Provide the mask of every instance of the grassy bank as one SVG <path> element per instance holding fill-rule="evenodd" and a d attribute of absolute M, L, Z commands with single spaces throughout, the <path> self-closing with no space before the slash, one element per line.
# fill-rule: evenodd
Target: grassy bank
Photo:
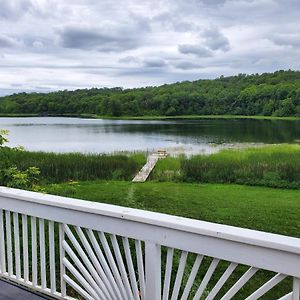
<path fill-rule="evenodd" d="M 260 147 L 246 149 L 232 150 L 223 150 L 218 153 L 210 155 L 197 155 L 190 158 L 174 158 L 170 157 L 158 163 L 156 168 L 152 175 L 152 179 L 163 181 L 168 181 L 172 180 L 186 182 L 219 183 L 233 183 L 281 188 L 300 188 L 300 145 L 276 145 L 272 146 Z"/>
<path fill-rule="evenodd" d="M 46 191 L 50 193 L 95 201 L 149 210 L 220 223 L 300 237 L 299 232 L 300 223 L 299 218 L 300 210 L 299 191 L 287 190 L 276 190 L 268 188 L 240 186 L 240 185 L 195 184 L 164 182 L 148 182 L 141 185 L 123 181 L 97 181 L 95 182 L 84 182 L 69 184 L 63 184 L 47 186 Z M 241 294 L 234 299 L 245 299 L 256 288 L 268 280 L 273 275 L 268 272 L 260 271 L 255 276 L 242 290 Z M 290 290 L 291 282 L 288 278 L 260 299 L 278 299 Z M 229 288 L 245 271 L 246 267 L 240 265 L 231 276 L 225 288 Z M 216 271 L 216 277 L 208 284 L 208 290 L 210 290 L 227 266 L 224 261 Z M 176 270 L 179 260 L 179 254 L 175 252 L 174 265 Z M 193 260 L 188 258 L 187 268 L 192 269 Z M 208 266 L 209 260 L 205 260 L 202 265 L 204 271 Z M 165 258 L 165 253 L 163 253 L 163 269 Z M 199 280 L 195 281 L 199 284 Z"/>
<path fill-rule="evenodd" d="M 142 166 L 145 161 L 145 155 L 140 153 L 128 155 L 122 154 L 111 155 L 93 154 L 68 153 L 62 154 L 38 152 L 18 151 L 7 149 L 1 149 L 0 154 L 0 169 L 4 169 L 15 165 L 19 170 L 24 170 L 32 166 L 39 167 L 41 174 L 41 180 L 49 182 L 62 182 L 72 180 L 118 179 L 123 179 L 130 180 Z"/>

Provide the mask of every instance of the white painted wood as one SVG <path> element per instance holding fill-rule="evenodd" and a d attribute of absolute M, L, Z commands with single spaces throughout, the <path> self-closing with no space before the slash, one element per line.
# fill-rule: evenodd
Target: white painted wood
<path fill-rule="evenodd" d="M 14 232 L 14 246 L 15 264 L 15 270 L 16 278 L 19 279 L 21 278 L 21 271 L 20 252 L 20 243 L 19 224 L 19 218 L 18 213 L 14 212 L 13 214 Z"/>
<path fill-rule="evenodd" d="M 0 209 L 0 261 L 1 273 L 5 273 L 6 271 L 6 261 L 5 246 L 4 221 L 3 213 L 4 213 L 2 209 Z"/>
<path fill-rule="evenodd" d="M 230 276 L 237 266 L 237 264 L 235 263 L 230 263 L 230 264 L 224 273 L 218 281 L 216 285 L 214 287 L 210 292 L 206 299 L 207 300 L 213 300 L 217 294 L 223 286 Z"/>
<path fill-rule="evenodd" d="M 53 221 L 49 221 L 48 223 L 49 237 L 49 253 L 50 273 L 50 285 L 51 293 L 56 293 L 56 275 L 55 256 L 55 239 L 54 234 L 55 236 L 54 229 L 54 223 Z"/>
<path fill-rule="evenodd" d="M 6 230 L 7 248 L 7 259 L 8 271 L 8 275 L 11 276 L 13 275 L 13 268 L 12 253 L 12 249 L 11 224 L 11 215 L 10 211 L 5 211 Z"/>
<path fill-rule="evenodd" d="M 188 252 L 184 251 L 182 251 L 179 264 L 177 273 L 174 285 L 173 292 L 171 298 L 171 300 L 177 300 L 179 295 L 179 291 L 181 286 L 182 279 L 183 277 L 186 264 L 187 256 L 188 256 Z"/>
<path fill-rule="evenodd" d="M 81 228 L 79 227 L 75 227 L 75 229 L 85 249 L 85 251 L 88 255 L 89 258 L 93 264 L 96 269 L 98 274 L 99 274 L 102 281 L 104 285 L 103 286 L 103 291 L 105 295 L 106 299 L 113 299 L 114 297 L 113 290 L 105 273 L 97 258 L 92 249 L 90 245 Z"/>
<path fill-rule="evenodd" d="M 66 225 L 62 223 L 60 223 L 59 226 L 59 238 L 60 264 L 60 290 L 62 297 L 65 297 L 66 295 L 66 272 L 65 265 L 63 264 L 63 260 L 65 256 L 65 251 L 63 247 L 63 243 L 65 240 L 65 227 Z M 71 283 L 69 282 L 70 285 L 72 285 L 72 281 Z"/>
<path fill-rule="evenodd" d="M 300 277 L 300 272 L 298 255 L 300 254 L 300 243 L 299 239 L 234 227 L 182 218 L 178 217 L 109 205 L 78 200 L 0 187 L 1 208 L 29 214 L 33 214 L 39 217 L 59 222 L 73 224 L 82 227 L 89 228 L 141 240 L 149 240 L 164 246 L 176 248 L 187 251 L 215 257 L 229 261 L 253 266 L 257 268 L 268 269 L 280 273 Z M 285 264 L 277 264 L 284 259 Z M 139 230 L 133 224 L 138 224 Z M 102 222 L 98 222 L 100 215 Z M 268 253 L 272 250 L 272 256 Z"/>
<path fill-rule="evenodd" d="M 29 281 L 29 267 L 28 248 L 28 223 L 27 216 L 23 214 L 22 215 L 22 236 L 23 254 L 23 273 L 24 281 L 27 282 Z"/>
<path fill-rule="evenodd" d="M 123 300 L 121 293 L 117 284 L 112 273 L 110 268 L 102 251 L 98 243 L 92 230 L 88 229 L 90 230 L 87 230 L 88 235 L 95 251 L 99 261 L 100 262 L 109 281 L 114 290 L 114 294 L 117 299 L 122 300 Z"/>
<path fill-rule="evenodd" d="M 44 219 L 39 219 L 39 235 L 40 261 L 41 283 L 42 289 L 45 289 L 47 285 L 46 278 L 46 264 L 45 245 L 45 226 Z"/>
<path fill-rule="evenodd" d="M 65 287 L 66 283 L 74 288 L 79 294 L 94 298 L 95 294 L 101 298 L 99 290 L 103 291 L 105 299 L 161 299 L 161 246 L 171 249 L 177 249 L 185 253 L 191 252 L 198 255 L 190 274 L 185 273 L 186 258 L 181 257 L 172 292 L 173 299 L 179 298 L 179 291 L 181 287 L 183 274 L 189 276 L 181 297 L 184 300 L 188 298 L 199 268 L 203 255 L 214 258 L 197 291 L 194 299 L 199 299 L 213 276 L 219 260 L 227 260 L 231 265 L 224 273 L 210 292 L 207 298 L 213 300 L 232 272 L 237 264 L 249 265 L 250 269 L 239 279 L 223 297 L 222 300 L 230 300 L 249 281 L 258 269 L 280 273 L 255 291 L 248 299 L 258 299 L 276 285 L 286 276 L 294 276 L 293 291 L 281 299 L 299 300 L 300 257 L 300 243 L 299 239 L 183 218 L 102 204 L 5 188 L 0 187 L 0 257 L 1 276 L 8 277 L 17 282 L 26 285 L 31 284 L 36 289 L 63 299 L 68 299 Z M 44 234 L 44 225 L 40 225 L 41 219 L 49 221 L 49 257 L 50 269 L 55 256 L 50 247 L 59 242 L 61 266 L 56 275 L 61 277 L 61 293 L 56 292 L 51 285 L 49 290 L 46 283 L 46 272 L 42 265 L 45 259 Z M 81 269 L 72 258 L 80 279 L 82 278 L 88 283 L 90 291 L 86 291 L 80 282 L 76 282 L 65 273 L 65 248 L 62 246 L 70 241 L 75 256 L 82 264 Z M 41 286 L 37 281 L 37 239 L 36 218 L 39 218 L 39 249 L 41 261 Z M 172 264 L 170 253 L 174 250 L 168 250 L 170 267 L 166 267 L 163 298 L 167 290 L 169 295 Z M 60 237 L 58 242 L 53 239 L 51 230 L 53 222 L 58 222 L 60 227 Z M 20 242 L 20 233 L 22 238 L 24 281 L 19 271 Z M 32 282 L 26 275 L 26 244 L 27 246 L 27 274 L 29 263 L 32 267 Z M 135 267 L 134 254 L 129 246 L 129 239 L 134 239 L 137 270 Z M 81 245 L 75 238 L 68 226 L 63 224 L 69 224 L 76 229 Z M 31 220 L 31 236 L 27 231 L 27 214 Z M 28 237 L 32 245 L 30 263 L 28 259 Z M 22 233 L 19 232 L 18 214 L 22 214 Z M 123 250 L 119 245 L 116 236 L 123 237 Z M 106 239 L 105 234 L 111 235 L 112 249 Z M 145 242 L 145 253 L 142 252 L 141 242 Z M 11 211 L 13 215 L 13 238 L 11 224 Z M 98 234 L 100 242 L 95 238 L 93 230 Z M 50 282 L 55 280 L 50 270 Z M 68 231 L 68 242 L 65 238 L 65 231 Z M 5 225 L 4 218 L 1 212 L 5 212 Z M 72 264 L 70 269 L 75 268 Z"/>
<path fill-rule="evenodd" d="M 300 298 L 300 278 L 293 278 L 293 289 L 292 300 L 299 300 Z"/>
<path fill-rule="evenodd" d="M 84 288 L 94 299 L 101 300 L 105 300 L 105 298 L 100 298 L 94 290 L 85 279 L 68 260 L 65 256 L 63 259 L 63 263 L 65 266 L 72 274 L 77 280 Z"/>
<path fill-rule="evenodd" d="M 133 264 L 131 252 L 129 243 L 128 238 L 124 237 L 122 237 L 123 245 L 125 251 L 125 255 L 127 263 L 127 267 L 129 271 L 129 275 L 132 289 L 133 293 L 134 299 L 138 300 L 140 299 L 139 294 L 135 272 Z"/>
<path fill-rule="evenodd" d="M 37 240 L 36 221 L 36 217 L 31 217 L 31 237 L 32 247 L 31 251 L 32 255 L 31 254 L 32 264 L 32 284 L 35 288 L 36 287 L 38 283 L 37 280 Z"/>
<path fill-rule="evenodd" d="M 109 263 L 109 265 L 111 269 L 117 284 L 122 295 L 122 299 L 127 299 L 127 296 L 125 288 L 120 274 L 110 248 L 104 233 L 102 232 L 98 232 L 98 235 L 100 239 L 102 245 L 107 259 Z"/>
<path fill-rule="evenodd" d="M 64 229 L 65 233 L 68 237 L 72 243 L 72 244 L 81 258 L 85 264 L 87 269 L 93 277 L 97 283 L 99 287 L 104 294 L 106 298 L 106 299 L 110 299 L 110 296 L 108 294 L 107 289 L 104 284 L 100 276 L 91 262 L 88 256 L 82 248 L 78 241 L 77 241 L 75 237 L 68 226 L 64 223 Z"/>
<path fill-rule="evenodd" d="M 253 267 L 250 267 L 243 275 L 230 289 L 221 299 L 222 300 L 229 300 L 233 298 L 236 294 L 255 274 L 255 273 L 259 270 Z"/>
<path fill-rule="evenodd" d="M 73 280 L 67 275 L 66 274 L 63 276 L 63 280 L 66 282 L 75 290 L 85 299 L 90 300 L 95 300 L 94 298 L 83 289 Z"/>
<path fill-rule="evenodd" d="M 145 278 L 144 265 L 142 249 L 142 245 L 141 241 L 137 240 L 135 240 L 135 245 L 136 253 L 137 263 L 139 278 L 139 282 L 141 299 L 144 300 L 146 299 L 145 288 Z"/>
<path fill-rule="evenodd" d="M 116 236 L 114 235 L 112 235 L 110 236 L 115 256 L 117 261 L 118 267 L 120 271 L 121 277 L 125 287 L 128 299 L 134 299 L 129 281 L 121 253 Z"/>
<path fill-rule="evenodd" d="M 161 300 L 161 249 L 160 245 L 147 241 L 145 241 L 145 269 L 146 291 L 146 299 L 154 299 Z"/>
<path fill-rule="evenodd" d="M 94 289 L 100 298 L 105 299 L 105 295 L 104 294 L 96 282 L 90 274 L 89 272 L 81 262 L 75 253 L 67 243 L 65 240 L 63 243 L 63 246 L 65 250 L 68 254 L 79 270 L 89 283 Z"/>
<path fill-rule="evenodd" d="M 193 285 L 198 272 L 200 266 L 203 259 L 203 256 L 201 255 L 197 255 L 197 256 L 194 263 L 189 277 L 182 295 L 181 300 L 187 300 L 190 292 Z"/>
<path fill-rule="evenodd" d="M 168 248 L 167 250 L 167 254 L 166 263 L 164 280 L 163 291 L 163 295 L 162 300 L 169 300 L 170 286 L 172 271 L 173 261 L 174 249 L 172 248 Z"/>
<path fill-rule="evenodd" d="M 286 278 L 286 275 L 282 274 L 277 274 L 267 282 L 253 293 L 248 297 L 247 296 L 246 300 L 256 300 L 263 296 L 266 293 L 272 288 L 275 286 L 285 278 Z"/>
<path fill-rule="evenodd" d="M 292 296 L 293 298 L 293 292 L 290 293 L 288 293 L 288 294 L 284 296 L 277 300 L 293 300 Z"/>
<path fill-rule="evenodd" d="M 215 258 L 214 258 L 211 263 L 200 285 L 193 299 L 194 300 L 199 300 L 201 297 L 205 289 L 213 274 L 219 262 L 219 260 Z"/>

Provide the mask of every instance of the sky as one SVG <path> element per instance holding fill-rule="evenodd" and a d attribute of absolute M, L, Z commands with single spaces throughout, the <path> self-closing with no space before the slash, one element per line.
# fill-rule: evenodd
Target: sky
<path fill-rule="evenodd" d="M 44 92 L 67 89 L 120 86 L 126 88 L 158 85 L 180 81 L 213 78 L 244 73 L 257 73 L 270 72 L 282 69 L 300 69 L 300 0 L 113 0 L 0 0 L 0 95 L 22 92 Z"/>

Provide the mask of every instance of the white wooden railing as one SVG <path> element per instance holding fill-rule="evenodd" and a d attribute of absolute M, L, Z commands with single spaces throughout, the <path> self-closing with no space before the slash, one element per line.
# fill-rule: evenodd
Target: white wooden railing
<path fill-rule="evenodd" d="M 299 300 L 300 279 L 300 243 L 299 239 L 161 214 L 145 211 L 60 197 L 1 187 L 0 194 L 0 276 L 11 280 L 59 299 L 83 298 L 88 299 L 141 299 L 145 300 L 168 299 L 248 299 L 284 299 Z"/>

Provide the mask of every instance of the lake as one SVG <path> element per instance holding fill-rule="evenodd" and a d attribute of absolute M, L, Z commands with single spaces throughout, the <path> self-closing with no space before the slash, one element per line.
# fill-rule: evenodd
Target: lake
<path fill-rule="evenodd" d="M 9 146 L 23 145 L 27 150 L 34 151 L 104 153 L 123 151 L 141 151 L 165 148 L 171 152 L 177 153 L 184 152 L 188 154 L 197 153 L 211 153 L 225 147 L 241 147 L 256 144 L 300 143 L 300 121 L 272 120 L 237 119 L 211 119 L 155 121 L 143 120 L 112 120 L 53 117 L 34 117 L 30 118 L 0 118 L 0 128 L 9 130 Z"/>

